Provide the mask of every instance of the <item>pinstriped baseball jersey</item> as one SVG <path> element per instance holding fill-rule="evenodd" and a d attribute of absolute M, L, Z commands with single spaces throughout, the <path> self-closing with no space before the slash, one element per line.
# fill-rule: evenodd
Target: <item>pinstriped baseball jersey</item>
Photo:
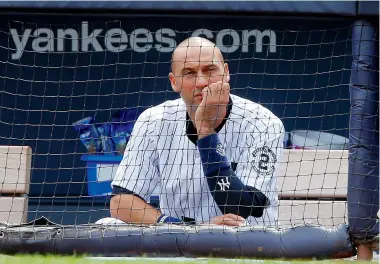
<path fill-rule="evenodd" d="M 205 222 L 222 213 L 213 198 L 203 172 L 202 164 L 194 136 L 189 133 L 189 124 L 193 126 L 187 115 L 186 106 L 181 98 L 163 103 L 148 109 L 141 114 L 136 122 L 130 139 L 127 145 L 124 156 L 118 168 L 112 185 L 128 189 L 147 201 L 154 190 L 158 190 L 160 197 L 160 208 L 163 213 L 180 219 L 184 217 L 194 219 L 199 222 Z M 270 203 L 260 218 L 249 217 L 247 222 L 253 225 L 276 225 L 278 202 L 276 188 L 276 173 L 283 151 L 284 128 L 281 120 L 270 111 L 261 105 L 235 95 L 230 95 L 230 111 L 227 119 L 217 131 L 222 146 L 220 150 L 229 160 L 233 169 L 244 185 L 250 186 L 259 190 L 269 199 Z M 219 189 L 228 188 L 228 182 L 218 181 Z"/>

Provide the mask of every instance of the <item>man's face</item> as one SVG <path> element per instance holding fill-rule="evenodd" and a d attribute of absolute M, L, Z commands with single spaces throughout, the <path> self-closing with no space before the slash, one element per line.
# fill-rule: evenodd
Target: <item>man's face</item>
<path fill-rule="evenodd" d="M 228 65 L 223 62 L 223 58 L 217 47 L 207 46 L 193 46 L 189 45 L 189 47 L 178 47 L 173 57 L 172 71 L 169 75 L 173 90 L 180 93 L 182 98 L 188 106 L 192 105 L 197 106 L 202 102 L 202 90 L 211 84 L 220 81 L 229 82 L 229 76 Z"/>

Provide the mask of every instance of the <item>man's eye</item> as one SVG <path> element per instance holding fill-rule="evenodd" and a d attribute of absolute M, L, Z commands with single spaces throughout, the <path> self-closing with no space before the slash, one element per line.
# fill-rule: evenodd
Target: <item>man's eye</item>
<path fill-rule="evenodd" d="M 194 72 L 190 71 L 186 71 L 182 74 L 185 75 L 186 75 L 186 76 L 194 74 Z"/>

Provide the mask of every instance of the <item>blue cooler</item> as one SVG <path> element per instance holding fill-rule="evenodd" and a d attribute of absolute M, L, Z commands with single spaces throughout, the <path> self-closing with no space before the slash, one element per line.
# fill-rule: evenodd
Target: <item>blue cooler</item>
<path fill-rule="evenodd" d="M 112 191 L 111 184 L 112 180 L 116 174 L 117 169 L 123 157 L 122 155 L 117 156 L 105 155 L 85 155 L 81 156 L 81 161 L 86 161 L 87 165 L 88 196 L 105 196 L 109 195 Z"/>

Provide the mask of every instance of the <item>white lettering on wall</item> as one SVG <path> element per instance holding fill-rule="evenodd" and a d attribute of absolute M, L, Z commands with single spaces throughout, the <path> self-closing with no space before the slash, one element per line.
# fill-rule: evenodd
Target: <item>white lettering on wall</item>
<path fill-rule="evenodd" d="M 68 29 L 58 29 L 57 32 L 57 51 L 64 51 L 65 49 L 65 40 L 67 39 L 71 39 L 71 46 L 68 50 L 74 51 L 78 51 L 79 49 L 79 45 L 78 38 L 79 40 L 78 32 L 74 29 L 70 28 Z"/>
<path fill-rule="evenodd" d="M 114 28 L 107 31 L 105 38 L 105 46 L 108 51 L 115 52 L 120 52 L 124 51 L 127 47 L 128 39 L 128 37 L 126 33 L 123 29 L 118 28 Z"/>
<path fill-rule="evenodd" d="M 177 45 L 176 33 L 173 29 L 167 28 L 162 28 L 153 32 L 145 28 L 137 28 L 130 32 L 126 32 L 123 28 L 112 28 L 107 30 L 99 28 L 89 28 L 89 23 L 86 21 L 82 21 L 79 31 L 73 28 L 63 28 L 53 29 L 49 28 L 25 29 L 21 32 L 14 28 L 10 28 L 10 34 L 13 44 L 11 55 L 12 60 L 21 59 L 24 51 L 30 49 L 35 52 L 86 52 L 93 51 L 100 52 L 105 51 L 116 52 L 132 51 L 141 53 L 153 50 L 160 52 L 172 52 Z M 263 53 L 263 47 L 267 47 L 267 52 L 276 54 L 277 44 L 276 32 L 268 29 L 261 31 L 257 29 L 247 30 L 222 29 L 218 31 L 214 31 L 205 28 L 201 28 L 193 31 L 191 35 L 205 37 L 216 43 L 223 53 L 246 52 L 253 51 L 257 53 Z"/>

